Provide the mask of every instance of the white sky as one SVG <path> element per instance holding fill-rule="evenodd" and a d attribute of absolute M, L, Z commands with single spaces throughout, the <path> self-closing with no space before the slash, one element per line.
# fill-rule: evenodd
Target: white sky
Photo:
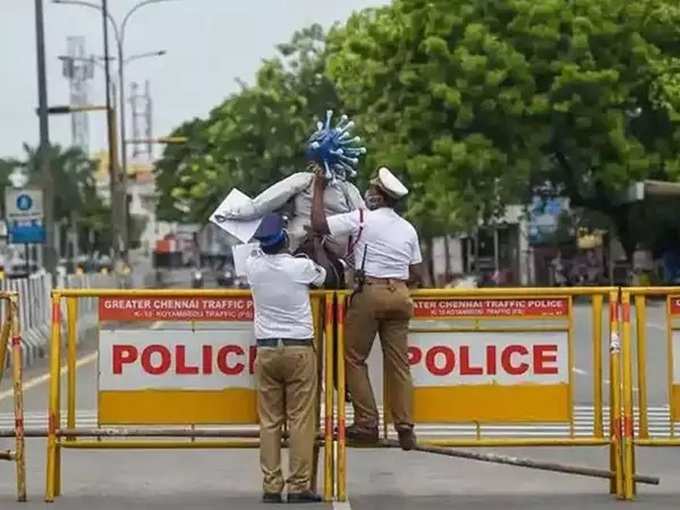
<path fill-rule="evenodd" d="M 236 76 L 251 82 L 262 59 L 272 56 L 278 43 L 287 41 L 295 30 L 317 22 L 325 27 L 347 18 L 353 10 L 389 3 L 385 0 L 174 0 L 164 4 L 149 5 L 139 10 L 129 22 L 125 44 L 126 55 L 164 49 L 168 55 L 131 63 L 126 72 L 126 82 L 150 80 L 154 106 L 154 136 L 165 135 L 183 121 L 198 116 L 204 116 L 230 93 L 237 90 Z M 0 0 L 0 157 L 22 156 L 22 142 L 37 145 L 39 133 L 38 121 L 35 111 L 37 105 L 34 0 Z M 46 50 L 48 81 L 48 101 L 50 105 L 69 104 L 69 89 L 57 56 L 66 53 L 66 36 L 85 36 L 87 54 L 103 54 L 101 17 L 97 11 L 83 7 L 52 4 L 51 0 L 43 0 L 45 8 Z M 106 147 L 106 127 L 103 113 L 90 113 L 90 150 L 94 151 Z M 69 146 L 71 138 L 69 115 L 50 117 L 51 142 Z M 104 72 L 96 69 L 94 80 L 90 82 L 90 104 L 103 104 Z M 110 11 L 118 20 L 139 0 L 109 0 Z M 132 130 L 128 120 L 128 134 Z"/>

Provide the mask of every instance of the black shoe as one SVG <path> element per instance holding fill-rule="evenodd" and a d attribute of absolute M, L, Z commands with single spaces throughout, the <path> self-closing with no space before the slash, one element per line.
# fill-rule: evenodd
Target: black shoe
<path fill-rule="evenodd" d="M 401 425 L 396 427 L 397 432 L 398 434 L 399 444 L 402 450 L 407 451 L 415 449 L 417 445 L 416 437 L 413 430 L 413 426 L 407 425 Z"/>
<path fill-rule="evenodd" d="M 283 502 L 282 497 L 280 493 L 272 493 L 264 492 L 262 498 L 262 502 L 265 503 L 281 503 Z"/>
<path fill-rule="evenodd" d="M 379 434 L 378 427 L 366 427 L 354 424 L 346 428 L 346 437 L 348 441 L 365 444 L 377 443 L 379 439 Z"/>
<path fill-rule="evenodd" d="M 297 493 L 288 493 L 287 499 L 287 503 L 319 503 L 323 501 L 323 498 L 319 495 L 309 490 L 303 492 Z"/>

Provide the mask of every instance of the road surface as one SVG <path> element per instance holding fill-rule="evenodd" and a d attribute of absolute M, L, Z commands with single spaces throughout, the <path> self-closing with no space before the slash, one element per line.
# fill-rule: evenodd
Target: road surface
<path fill-rule="evenodd" d="M 301 508 L 330 508 L 364 510 L 439 509 L 449 508 L 492 509 L 614 509 L 622 506 L 607 494 L 607 484 L 599 480 L 433 456 L 421 453 L 371 449 L 349 451 L 348 503 L 305 505 Z M 204 451 L 95 451 L 64 450 L 63 455 L 63 494 L 51 507 L 73 510 L 146 509 L 247 509 L 267 507 L 259 503 L 260 479 L 257 452 L 252 450 Z M 666 448 L 638 449 L 638 471 L 662 477 L 661 487 L 640 487 L 635 509 L 677 509 L 680 499 L 680 451 Z M 575 399 L 578 421 L 577 432 L 588 433 L 592 426 L 592 345 L 589 307 L 578 305 L 575 314 Z M 669 432 L 665 415 L 666 392 L 665 371 L 666 363 L 664 313 L 662 306 L 649 306 L 647 325 L 650 367 L 648 371 L 650 404 L 656 409 L 652 428 L 663 434 Z M 45 439 L 32 439 L 27 442 L 29 503 L 14 503 L 14 466 L 7 462 L 0 463 L 0 508 L 6 510 L 43 508 Z M 96 366 L 92 341 L 82 345 L 78 374 L 78 425 L 93 425 L 96 420 Z M 598 448 L 517 448 L 501 450 L 514 455 L 605 468 L 608 464 L 608 449 Z M 26 375 L 26 420 L 29 427 L 46 425 L 47 385 L 44 364 L 33 367 Z M 0 428 L 11 424 L 11 398 L 6 380 L 0 390 Z M 377 395 L 381 392 L 381 360 L 377 344 L 369 363 Z M 422 435 L 464 433 L 459 427 L 419 427 Z M 524 427 L 531 434 L 547 434 L 553 429 L 538 424 L 534 429 Z M 516 433 L 516 429 L 488 429 L 487 434 Z M 0 449 L 11 448 L 12 442 L 0 438 Z M 163 328 L 163 323 L 154 323 L 150 327 Z M 609 378 L 605 362 L 605 381 Z M 606 361 L 606 345 L 602 353 Z"/>

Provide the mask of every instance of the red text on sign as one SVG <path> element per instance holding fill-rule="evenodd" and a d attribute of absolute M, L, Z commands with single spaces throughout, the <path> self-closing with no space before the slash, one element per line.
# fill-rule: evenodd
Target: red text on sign
<path fill-rule="evenodd" d="M 187 359 L 186 346 L 178 345 L 171 348 L 160 344 L 153 344 L 140 348 L 136 346 L 127 344 L 112 345 L 112 374 L 117 375 L 122 375 L 126 366 L 130 366 L 139 363 L 145 373 L 152 375 L 163 375 L 168 373 L 180 375 L 209 375 L 217 372 L 227 375 L 239 375 L 246 370 L 252 375 L 257 351 L 255 346 L 250 346 L 247 350 L 238 345 L 226 345 L 216 348 L 211 345 L 202 345 L 201 350 L 201 359 L 191 362 Z"/>
<path fill-rule="evenodd" d="M 438 345 L 427 348 L 416 346 L 410 346 L 408 350 L 409 362 L 411 366 L 424 363 L 427 371 L 435 376 L 447 376 L 454 373 L 462 376 L 469 375 L 496 375 L 499 370 L 509 375 L 521 376 L 526 374 L 541 375 L 558 374 L 557 357 L 559 347 L 555 344 L 537 344 L 529 347 L 519 344 L 512 344 L 500 348 L 494 345 L 487 345 L 484 349 L 484 359 L 473 363 L 470 354 L 470 346 L 463 345 L 458 347 L 446 345 Z"/>

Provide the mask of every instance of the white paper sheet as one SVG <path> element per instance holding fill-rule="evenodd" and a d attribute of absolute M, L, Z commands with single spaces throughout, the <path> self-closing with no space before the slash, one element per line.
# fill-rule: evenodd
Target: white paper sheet
<path fill-rule="evenodd" d="M 210 221 L 226 232 L 232 235 L 244 243 L 248 243 L 252 238 L 262 219 L 243 221 L 229 220 L 224 217 L 227 211 L 236 210 L 246 204 L 250 203 L 251 199 L 235 187 L 227 196 L 210 217 Z"/>
<path fill-rule="evenodd" d="M 234 265 L 234 271 L 237 276 L 246 276 L 246 261 L 249 256 L 255 251 L 255 252 L 259 251 L 259 243 L 249 243 L 247 244 L 234 245 L 232 249 Z"/>

